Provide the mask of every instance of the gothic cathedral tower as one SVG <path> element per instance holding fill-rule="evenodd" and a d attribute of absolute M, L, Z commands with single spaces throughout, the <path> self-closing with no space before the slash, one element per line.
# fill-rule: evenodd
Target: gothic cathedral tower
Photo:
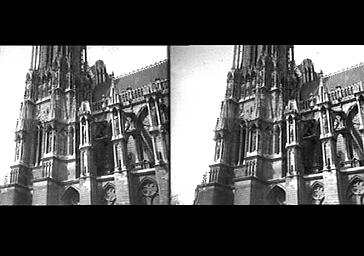
<path fill-rule="evenodd" d="M 222 103 L 220 116 L 217 120 L 214 139 L 216 142 L 214 162 L 210 167 L 209 179 L 197 187 L 195 204 L 263 204 L 262 187 L 266 186 L 265 180 L 280 179 L 286 176 L 287 166 L 285 158 L 286 127 L 284 107 L 290 99 L 295 99 L 298 90 L 294 75 L 294 53 L 292 45 L 235 45 L 233 65 L 227 76 L 227 87 L 225 97 Z"/>
<path fill-rule="evenodd" d="M 31 204 L 38 205 L 57 204 L 59 182 L 68 179 L 77 179 L 81 174 L 79 150 L 76 148 L 80 140 L 80 136 L 77 113 L 81 101 L 90 99 L 90 91 L 91 81 L 86 73 L 87 61 L 86 46 L 33 46 L 30 69 L 26 76 L 26 85 L 24 99 L 21 105 L 20 115 L 16 127 L 16 145 L 15 160 L 11 168 L 10 179 L 5 191 L 8 195 L 4 197 L 8 201 L 2 204 Z"/>
<path fill-rule="evenodd" d="M 105 64 L 99 59 L 92 68 L 88 66 L 86 46 L 34 46 L 32 50 L 31 66 L 26 78 L 25 94 L 16 128 L 16 139 L 15 161 L 11 168 L 10 179 L 8 183 L 0 187 L 0 204 L 11 205 L 86 205 L 169 204 L 169 100 L 168 60 L 162 61 L 119 77 L 107 74 Z"/>

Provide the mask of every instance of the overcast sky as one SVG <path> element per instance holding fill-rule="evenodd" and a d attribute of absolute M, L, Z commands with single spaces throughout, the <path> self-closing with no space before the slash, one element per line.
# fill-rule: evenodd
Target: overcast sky
<path fill-rule="evenodd" d="M 24 93 L 26 73 L 30 67 L 31 59 L 31 46 L 0 46 L 0 86 L 2 90 L 0 104 L 0 110 L 2 122 L 0 126 L 0 184 L 3 184 L 3 176 L 10 171 L 10 166 L 13 162 L 15 153 L 14 133 L 21 103 L 23 99 Z M 99 59 L 103 60 L 106 65 L 108 74 L 114 71 L 115 77 L 155 63 L 167 59 L 167 47 L 163 46 L 88 46 L 88 61 L 91 66 Z"/>
<path fill-rule="evenodd" d="M 213 157 L 215 144 L 213 139 L 216 120 L 219 115 L 221 103 L 225 94 L 227 74 L 232 65 L 233 53 L 233 46 L 192 46 L 188 47 L 172 47 L 171 51 L 172 117 L 172 141 L 172 157 L 171 161 L 172 179 L 172 193 L 177 195 L 182 203 L 187 204 L 193 203 L 195 187 L 201 182 L 203 173 L 209 170 L 209 165 L 213 163 Z M 299 46 L 295 45 L 295 56 L 296 64 L 300 64 L 304 58 L 309 58 L 313 60 L 316 72 L 323 71 L 324 75 L 364 62 L 364 46 L 327 46 L 319 45 Z"/>

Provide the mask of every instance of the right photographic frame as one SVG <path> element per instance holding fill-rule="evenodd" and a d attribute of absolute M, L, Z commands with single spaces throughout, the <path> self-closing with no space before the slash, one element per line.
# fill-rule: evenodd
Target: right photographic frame
<path fill-rule="evenodd" d="M 191 45 L 187 46 L 170 46 L 171 78 L 171 112 L 172 134 L 171 175 L 172 204 L 215 205 L 285 205 L 364 204 L 364 85 L 364 46 L 359 45 Z"/>

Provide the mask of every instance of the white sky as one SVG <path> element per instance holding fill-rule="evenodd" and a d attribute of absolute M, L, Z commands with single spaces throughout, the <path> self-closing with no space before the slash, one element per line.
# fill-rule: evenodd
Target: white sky
<path fill-rule="evenodd" d="M 192 204 L 194 199 L 194 191 L 197 185 L 201 182 L 203 173 L 210 170 L 208 165 L 212 164 L 215 144 L 213 138 L 216 120 L 220 113 L 220 107 L 226 90 L 226 76 L 232 64 L 233 46 L 193 46 L 187 47 L 177 46 L 171 48 L 171 101 L 172 129 L 171 167 L 172 193 L 177 195 L 182 204 Z M 307 57 L 313 60 L 316 72 L 322 70 L 324 74 L 329 74 L 354 65 L 364 61 L 364 46 L 355 46 L 315 45 L 301 46 L 295 45 L 295 58 L 297 66 Z"/>
<path fill-rule="evenodd" d="M 25 81 L 26 74 L 30 66 L 31 60 L 31 46 L 0 46 L 0 85 L 2 89 L 0 104 L 0 111 L 2 122 L 0 126 L 0 184 L 3 184 L 3 176 L 10 171 L 10 165 L 12 165 L 14 159 L 15 149 L 14 134 L 21 103 L 24 95 Z M 108 74 L 114 71 L 115 77 L 166 59 L 167 59 L 167 46 L 88 46 L 88 59 L 89 65 L 93 65 L 99 59 L 103 60 L 106 65 Z"/>

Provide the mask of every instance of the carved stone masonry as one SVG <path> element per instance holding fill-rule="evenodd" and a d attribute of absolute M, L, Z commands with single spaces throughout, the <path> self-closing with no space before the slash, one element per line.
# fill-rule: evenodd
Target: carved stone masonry
<path fill-rule="evenodd" d="M 116 197 L 115 188 L 111 186 L 107 187 L 104 193 L 104 198 L 107 203 L 107 205 L 115 205 L 116 199 Z"/>
<path fill-rule="evenodd" d="M 312 197 L 313 201 L 312 203 L 316 205 L 322 204 L 323 201 L 325 196 L 324 187 L 320 185 L 318 185 L 314 187 L 312 191 Z"/>
<path fill-rule="evenodd" d="M 145 182 L 144 182 L 141 188 L 141 192 L 143 196 L 144 196 L 146 200 L 148 205 L 151 205 L 154 197 L 156 196 L 158 192 L 158 188 L 156 184 L 157 183 L 155 183 L 151 181 L 147 181 Z"/>
<path fill-rule="evenodd" d="M 352 184 L 350 188 L 351 196 L 351 197 L 355 204 L 363 204 L 362 196 L 364 193 L 364 181 L 358 179 L 353 183 Z"/>

